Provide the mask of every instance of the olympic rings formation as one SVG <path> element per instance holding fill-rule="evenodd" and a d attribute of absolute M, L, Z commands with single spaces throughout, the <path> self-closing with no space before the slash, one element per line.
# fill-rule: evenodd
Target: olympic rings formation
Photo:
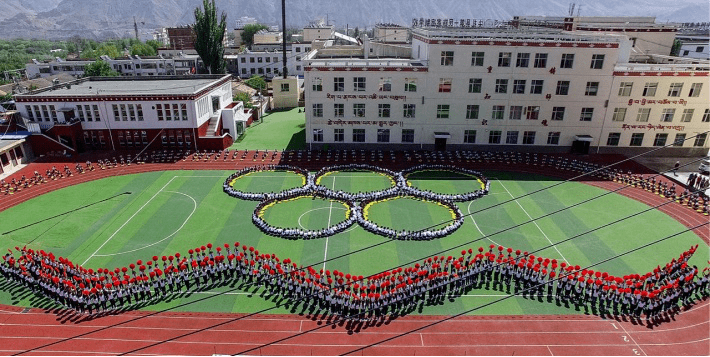
<path fill-rule="evenodd" d="M 349 164 L 324 167 L 315 173 L 290 165 L 274 165 L 245 168 L 229 176 L 223 184 L 223 191 L 233 197 L 246 200 L 260 201 L 252 215 L 252 221 L 261 231 L 267 234 L 287 239 L 314 239 L 328 237 L 344 231 L 357 222 L 361 226 L 369 232 L 397 240 L 430 240 L 443 237 L 456 231 L 464 222 L 463 214 L 455 203 L 474 200 L 488 194 L 490 182 L 479 172 L 450 165 L 432 164 L 421 164 L 402 171 L 395 171 L 367 164 Z M 441 205 L 450 211 L 452 219 L 448 225 L 436 230 L 421 230 L 417 231 L 399 230 L 380 226 L 368 219 L 367 210 L 371 205 L 394 198 L 412 198 Z M 272 226 L 262 218 L 264 211 L 274 204 L 301 197 L 321 198 L 337 201 L 347 207 L 345 220 L 319 230 L 312 230 L 297 228 L 287 228 Z M 414 173 L 424 171 L 447 171 L 472 177 L 481 183 L 480 189 L 460 194 L 443 194 L 421 189 L 411 186 L 407 177 Z M 319 184 L 321 179 L 331 173 L 340 171 L 370 171 L 378 173 L 389 178 L 393 185 L 387 189 L 369 192 L 359 192 L 355 193 L 331 189 Z M 276 171 L 276 170 L 296 173 L 304 178 L 303 186 L 290 189 L 275 193 L 254 193 L 237 190 L 233 186 L 234 182 L 241 177 L 260 171 Z"/>

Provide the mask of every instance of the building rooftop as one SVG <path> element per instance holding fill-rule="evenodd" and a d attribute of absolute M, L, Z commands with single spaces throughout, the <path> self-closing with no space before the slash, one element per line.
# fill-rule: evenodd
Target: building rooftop
<path fill-rule="evenodd" d="M 166 76 L 142 78 L 138 77 L 90 77 L 60 86 L 55 89 L 51 87 L 25 94 L 17 97 L 45 97 L 66 96 L 85 97 L 101 95 L 187 95 L 196 94 L 224 78 L 230 76 L 214 75 L 197 75 L 188 77 L 182 76 Z"/>
<path fill-rule="evenodd" d="M 432 40 L 470 40 L 477 41 L 494 40 L 549 42 L 575 42 L 616 43 L 622 41 L 621 37 L 614 34 L 598 34 L 586 32 L 571 32 L 555 29 L 539 28 L 541 29 L 529 29 L 523 30 L 504 28 L 497 29 L 493 28 L 430 28 L 413 28 L 413 35 L 417 35 Z"/>

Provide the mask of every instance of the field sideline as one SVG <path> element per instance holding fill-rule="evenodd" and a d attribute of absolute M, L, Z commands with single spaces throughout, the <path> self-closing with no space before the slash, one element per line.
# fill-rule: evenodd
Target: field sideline
<path fill-rule="evenodd" d="M 302 264 L 322 267 L 324 258 L 333 258 L 384 240 L 357 227 L 327 239 L 291 241 L 263 235 L 250 221 L 256 202 L 233 199 L 222 192 L 222 182 L 232 172 L 199 170 L 155 172 L 113 177 L 69 187 L 43 195 L 1 213 L 0 231 L 5 232 L 125 192 L 132 192 L 4 235 L 7 248 L 17 245 L 47 250 L 94 268 L 124 266 L 136 260 L 182 252 L 210 242 L 216 245 L 239 242 Z M 459 249 L 442 253 L 449 248 L 604 193 L 601 189 L 578 183 L 566 184 L 472 215 L 458 231 L 448 237 L 428 242 L 392 242 L 374 249 L 340 258 L 325 264 L 327 269 L 367 275 L 425 258 L 433 254 L 458 255 Z M 474 248 L 494 243 L 529 252 L 648 208 L 643 204 L 615 193 L 557 214 L 468 245 Z M 681 224 L 659 211 L 654 210 L 634 218 L 548 249 L 536 254 L 584 266 L 685 229 Z M 704 244 L 694 233 L 687 233 L 649 249 L 610 262 L 597 269 L 618 275 L 644 273 L 668 261 L 693 244 Z M 484 172 L 492 181 L 490 195 L 479 200 L 458 204 L 465 215 L 555 183 L 555 179 L 532 175 L 501 172 Z M 273 207 L 275 217 L 264 216 L 272 224 L 318 228 L 340 219 L 343 212 L 337 204 L 319 199 L 301 199 Z M 378 222 L 417 229 L 439 223 L 446 215 L 420 202 L 384 202 L 372 208 Z M 257 296 L 262 292 L 244 291 L 236 288 L 225 295 L 176 309 L 189 311 L 249 312 L 276 305 L 278 301 Z M 264 172 L 242 178 L 235 185 L 252 192 L 277 191 L 301 185 L 300 175 L 279 172 Z M 356 172 L 327 175 L 320 184 L 327 187 L 357 192 L 387 187 L 388 181 L 380 175 Z M 580 312 L 516 297 L 476 313 L 483 314 L 565 314 Z M 452 314 L 481 304 L 503 294 L 498 291 L 474 290 L 467 297 L 423 309 L 425 314 Z M 444 193 L 460 191 L 466 180 L 439 180 L 421 174 L 410 181 L 416 186 Z M 47 304 L 30 296 L 2 290 L 0 303 L 24 306 Z M 196 293 L 147 307 L 157 309 L 197 300 L 220 292 L 216 290 Z M 701 263 L 708 260 L 708 251 L 700 248 L 691 262 Z M 420 205 L 415 216 L 406 213 L 414 204 Z M 268 312 L 289 313 L 288 309 L 281 307 Z"/>

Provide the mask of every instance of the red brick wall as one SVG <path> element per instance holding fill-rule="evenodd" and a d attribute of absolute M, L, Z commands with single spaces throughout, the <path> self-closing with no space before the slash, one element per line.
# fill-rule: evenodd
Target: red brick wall
<path fill-rule="evenodd" d="M 50 152 L 64 152 L 66 149 L 68 154 L 75 155 L 76 151 L 69 149 L 62 145 L 50 139 L 46 136 L 38 134 L 30 135 L 27 139 L 31 146 L 34 154 L 37 157 L 41 155 L 46 155 Z"/>
<path fill-rule="evenodd" d="M 210 121 L 209 120 L 207 121 L 199 127 L 198 128 L 198 136 L 206 136 Z"/>

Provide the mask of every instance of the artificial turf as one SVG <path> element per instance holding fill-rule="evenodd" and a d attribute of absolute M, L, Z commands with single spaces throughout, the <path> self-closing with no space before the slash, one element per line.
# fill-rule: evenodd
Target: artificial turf
<path fill-rule="evenodd" d="M 251 223 L 251 215 L 258 202 L 235 199 L 222 192 L 222 183 L 231 171 L 168 171 L 111 177 L 51 192 L 1 212 L 0 234 L 33 223 L 28 227 L 2 235 L 4 247 L 23 246 L 50 251 L 90 268 L 125 266 L 139 259 L 175 254 L 210 242 L 216 245 L 238 241 L 254 247 L 264 253 L 274 253 L 302 265 L 367 275 L 419 261 L 434 254 L 457 256 L 462 249 L 458 245 L 475 248 L 495 243 L 531 252 L 544 248 L 538 255 L 587 266 L 685 229 L 681 224 L 659 211 L 653 210 L 549 248 L 545 247 L 644 210 L 649 206 L 616 194 L 610 194 L 513 229 L 507 228 L 603 194 L 604 190 L 572 181 L 511 202 L 511 198 L 550 186 L 559 181 L 541 176 L 500 172 L 483 172 L 491 181 L 490 194 L 480 199 L 458 204 L 464 214 L 472 213 L 461 228 L 448 237 L 427 242 L 393 241 L 369 233 L 358 226 L 329 238 L 310 240 L 288 240 L 264 235 Z M 145 308 L 162 309 L 169 307 L 184 311 L 252 312 L 276 306 L 281 298 L 262 296 L 263 290 L 245 290 L 236 286 L 186 294 Z M 687 232 L 674 238 L 592 268 L 621 276 L 634 273 L 642 274 L 669 261 L 694 244 L 704 244 L 695 234 Z M 330 208 L 330 200 L 301 199 L 274 206 L 267 220 L 290 225 L 300 224 L 316 230 L 345 211 Z M 393 222 L 403 228 L 411 223 L 413 229 L 441 220 L 438 209 L 430 211 L 428 203 L 403 199 L 373 205 L 370 219 Z M 263 172 L 239 178 L 234 186 L 249 192 L 278 191 L 301 185 L 303 177 L 289 172 Z M 559 314 L 580 313 L 572 309 L 517 297 L 474 311 L 479 314 Z M 322 184 L 353 192 L 381 189 L 391 184 L 387 178 L 375 173 L 337 172 L 323 178 Z M 424 308 L 423 314 L 454 314 L 501 298 L 501 291 L 481 289 L 469 292 L 467 296 Z M 443 179 L 444 173 L 412 176 L 412 185 L 444 193 L 480 188 L 480 183 L 469 178 Z M 44 306 L 45 300 L 37 299 L 21 288 L 0 289 L 0 303 L 24 306 Z M 124 192 L 131 192 L 53 219 L 44 219 Z M 708 249 L 699 249 L 690 263 L 701 266 L 708 260 Z M 290 307 L 279 306 L 266 312 L 287 313 Z M 377 243 L 384 243 L 373 249 L 365 249 Z M 448 210 L 436 206 L 446 215 Z"/>

